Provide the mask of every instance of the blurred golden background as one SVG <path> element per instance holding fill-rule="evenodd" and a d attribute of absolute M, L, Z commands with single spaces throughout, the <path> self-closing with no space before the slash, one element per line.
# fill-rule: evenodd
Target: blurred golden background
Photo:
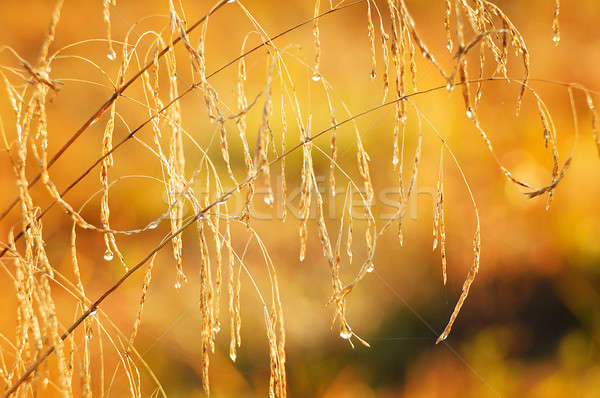
<path fill-rule="evenodd" d="M 374 271 L 359 283 L 348 299 L 348 319 L 354 331 L 371 345 L 351 348 L 331 324 L 329 267 L 320 247 L 315 220 L 309 223 L 308 258 L 299 262 L 298 220 L 291 212 L 285 221 L 280 219 L 281 199 L 271 208 L 263 204 L 260 190 L 252 223 L 263 239 L 277 269 L 285 318 L 288 394 L 297 397 L 600 397 L 600 160 L 592 137 L 591 118 L 583 93 L 574 91 L 579 137 L 572 166 L 557 187 L 550 209 L 546 211 L 546 197 L 528 199 L 523 189 L 506 181 L 472 122 L 466 116 L 459 88 L 450 93 L 444 89 L 413 97 L 413 104 L 419 110 L 424 142 L 417 184 L 419 193 L 405 224 L 404 246 L 399 245 L 395 226 L 378 240 Z M 575 141 L 573 114 L 566 87 L 552 82 L 578 82 L 592 91 L 600 86 L 600 36 L 596 28 L 600 18 L 599 1 L 561 2 L 559 47 L 552 42 L 553 0 L 497 2 L 524 36 L 531 56 L 531 85 L 546 102 L 556 126 L 561 162 L 567 158 Z M 198 263 L 200 254 L 194 231 L 184 233 L 184 268 L 190 282 L 176 290 L 174 262 L 169 246 L 158 254 L 136 346 L 170 397 L 202 397 Z M 101 1 L 65 2 L 51 52 L 69 45 L 53 63 L 51 77 L 64 83 L 58 93 L 50 93 L 48 154 L 53 154 L 112 93 L 120 62 L 109 60 Z M 552 159 L 543 142 L 542 129 L 534 97 L 527 93 L 519 117 L 514 114 L 519 86 L 501 81 L 485 82 L 478 116 L 501 162 L 517 177 L 537 188 L 551 183 Z M 381 53 L 378 49 L 378 77 L 372 80 L 365 2 L 329 14 L 320 20 L 322 74 L 353 115 L 378 105 L 383 97 Z M 228 358 L 227 298 L 222 297 L 223 330 L 218 336 L 210 370 L 212 397 L 266 397 L 270 370 L 263 310 L 249 276 L 242 273 L 242 344 L 235 363 Z M 161 178 L 160 163 L 139 141 L 133 139 L 116 152 L 110 180 L 122 179 L 110 189 L 111 223 L 115 229 L 140 228 L 166 210 L 162 185 L 149 177 Z M 432 192 L 437 181 L 441 135 L 448 142 L 470 185 L 481 216 L 481 269 L 447 342 L 435 344 L 454 307 L 473 257 L 474 210 L 460 173 L 448 155 L 445 160 L 448 284 L 442 284 L 439 251 L 432 252 Z M 392 170 L 393 105 L 360 117 L 356 122 L 369 155 L 376 196 L 374 212 L 381 228 L 398 181 Z M 313 37 L 310 23 L 275 41 L 284 52 L 306 117 L 310 113 L 313 134 L 330 126 L 327 98 L 307 66 L 314 63 Z M 31 63 L 35 63 L 46 34 L 55 2 L 38 0 L 0 1 L 0 46 L 9 46 Z M 217 130 L 208 121 L 204 99 L 196 90 L 181 100 L 184 127 L 195 141 L 185 138 L 186 168 L 189 177 L 202 159 L 202 147 L 215 162 L 225 187 L 231 185 L 220 151 Z M 206 48 L 207 68 L 210 73 L 238 56 L 245 35 L 254 28 L 236 3 L 228 4 L 209 19 Z M 133 24 L 132 39 L 152 30 L 168 36 L 169 2 L 153 1 L 120 1 L 110 9 L 115 50 Z M 88 298 L 96 298 L 123 274 L 119 261 L 105 261 L 103 236 L 95 231 L 78 231 L 78 257 Z M 83 134 L 49 172 L 59 189 L 65 187 L 100 155 L 106 115 Z M 296 0 L 277 2 L 250 0 L 242 2 L 270 36 L 313 17 L 312 1 Z M 444 1 L 406 1 L 420 35 L 445 69 L 453 61 L 447 50 L 443 25 Z M 102 383 L 113 386 L 104 395 L 126 396 L 129 386 L 107 336 L 92 338 L 92 374 L 96 397 Z M 56 207 L 43 219 L 46 248 L 53 267 L 71 279 L 70 235 L 72 220 Z M 141 269 L 100 307 L 127 337 L 136 315 L 144 275 Z M 148 117 L 141 84 L 137 81 L 117 103 L 116 142 Z M 13 286 L 9 278 L 0 277 L 0 350 L 10 364 L 16 312 Z M 234 227 L 232 238 L 259 290 L 269 293 L 268 275 L 257 245 L 250 243 L 243 227 Z M 166 221 L 156 229 L 117 239 L 127 261 L 134 265 L 170 231 Z M 349 124 L 337 129 L 339 165 L 357 182 L 355 131 Z M 263 89 L 266 65 L 264 48 L 247 57 L 247 93 L 250 101 Z M 235 64 L 210 79 L 225 104 L 236 113 L 237 68 Z M 8 150 L 0 153 L 0 209 L 4 209 L 18 195 Z M 78 210 L 100 187 L 98 168 L 64 198 Z M 76 318 L 78 301 L 56 285 L 53 290 L 61 322 L 66 327 Z M 446 85 L 438 72 L 418 56 L 417 90 Z M 365 221 L 355 220 L 355 261 L 342 263 L 346 280 L 356 273 L 365 250 L 362 234 Z M 240 180 L 245 171 L 242 147 L 233 124 L 228 128 L 232 166 Z M 412 109 L 408 114 L 405 179 L 410 175 L 419 117 Z M 3 86 L 0 98 L 0 117 L 9 142 L 15 138 L 15 120 Z M 286 159 L 288 194 L 300 186 L 301 154 L 298 150 Z M 181 92 L 192 82 L 191 66 L 182 45 L 176 49 Z M 189 25 L 210 10 L 212 2 L 181 0 Z M 16 208 L 0 224 L 0 240 L 6 244 L 10 230 L 19 231 L 21 220 Z M 100 200 L 96 194 L 80 214 L 99 225 Z M 334 216 L 328 222 L 332 239 L 337 238 L 337 225 L 344 194 L 329 205 Z M 140 365 L 143 396 L 159 396 L 145 368 Z M 314 150 L 316 175 L 328 179 L 329 161 Z M 254 143 L 261 110 L 248 114 L 249 142 Z M 153 49 L 151 34 L 140 40 L 139 66 Z M 0 66 L 21 67 L 11 52 L 0 47 Z M 30 191 L 42 209 L 51 199 L 40 184 Z M 294 120 L 289 116 L 288 147 L 300 142 Z M 328 152 L 330 134 L 324 134 L 314 144 Z M 152 144 L 150 126 L 139 132 L 140 141 Z M 276 100 L 273 127 L 277 138 L 281 127 Z M 517 62 L 508 70 L 512 77 L 521 78 L 522 69 Z M 336 188 L 344 192 L 348 181 L 338 172 Z M 239 210 L 245 193 L 234 196 L 231 208 Z M 281 182 L 278 166 L 272 168 L 275 191 Z M 258 34 L 249 36 L 247 49 L 261 42 Z M 58 396 L 51 386 L 37 396 Z M 28 172 L 31 177 L 39 171 L 33 160 Z M 339 106 L 338 121 L 349 116 Z M 135 59 L 127 77 L 139 68 Z M 10 269 L 10 260 L 2 259 L 3 267 Z M 196 44 L 199 33 L 195 31 L 190 38 Z M 323 1 L 322 12 L 331 6 Z"/>

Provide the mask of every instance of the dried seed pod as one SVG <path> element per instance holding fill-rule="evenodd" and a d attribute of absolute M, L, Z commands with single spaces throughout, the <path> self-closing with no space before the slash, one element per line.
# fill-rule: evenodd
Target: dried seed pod
<path fill-rule="evenodd" d="M 468 296 L 469 290 L 479 270 L 481 247 L 479 220 L 477 218 L 477 226 L 473 242 L 474 259 L 467 276 L 463 284 L 461 294 L 455 307 L 448 323 L 441 335 L 436 339 L 436 344 L 442 342 L 447 338 L 458 315 L 465 301 Z"/>
<path fill-rule="evenodd" d="M 554 14 L 553 17 L 552 25 L 553 35 L 552 40 L 556 46 L 558 46 L 560 41 L 560 27 L 559 23 L 560 5 L 560 0 L 555 0 Z"/>
<path fill-rule="evenodd" d="M 110 6 L 116 7 L 116 0 L 103 0 L 103 15 L 104 21 L 106 25 L 106 34 L 108 46 L 108 50 L 107 57 L 110 61 L 114 61 L 116 58 L 116 52 L 114 51 L 111 30 L 111 25 Z"/>
<path fill-rule="evenodd" d="M 313 34 L 313 41 L 315 53 L 315 57 L 313 71 L 312 80 L 315 82 L 319 82 L 321 78 L 320 68 L 321 58 L 321 45 L 320 40 L 319 19 L 318 17 L 320 9 L 320 0 L 315 0 L 314 11 L 313 26 L 312 30 Z"/>

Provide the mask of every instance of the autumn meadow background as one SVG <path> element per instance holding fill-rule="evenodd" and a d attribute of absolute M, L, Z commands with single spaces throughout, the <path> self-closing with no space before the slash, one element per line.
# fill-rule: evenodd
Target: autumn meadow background
<path fill-rule="evenodd" d="M 261 217 L 252 221 L 267 245 L 278 273 L 286 325 L 288 393 L 297 397 L 600 397 L 600 158 L 592 139 L 591 118 L 582 93 L 574 93 L 580 133 L 573 164 L 558 186 L 548 212 L 545 198 L 528 199 L 518 187 L 506 181 L 464 110 L 460 90 L 449 93 L 444 89 L 413 98 L 424 119 L 423 159 L 418 184 L 420 194 L 405 225 L 404 246 L 400 246 L 394 228 L 378 241 L 374 272 L 359 284 L 348 300 L 348 318 L 353 330 L 372 346 L 351 348 L 331 325 L 329 265 L 321 253 L 314 221 L 310 226 L 307 259 L 299 262 L 298 221 L 292 214 L 284 221 L 278 219 L 277 209 L 257 204 Z M 201 397 L 197 261 L 199 255 L 196 238 L 192 232 L 184 234 L 184 266 L 190 282 L 177 290 L 170 248 L 159 253 L 136 347 L 171 397 Z M 561 2 L 561 40 L 558 48 L 552 41 L 553 0 L 496 1 L 521 31 L 531 54 L 531 78 L 580 83 L 591 90 L 600 89 L 600 32 L 600 1 Z M 538 187 L 551 182 L 551 155 L 544 147 L 539 116 L 531 95 L 526 95 L 520 116 L 515 116 L 514 108 L 519 86 L 487 81 L 479 116 L 502 162 L 517 176 Z M 383 95 L 381 79 L 372 79 L 365 4 L 356 4 L 321 19 L 322 72 L 353 114 L 379 104 Z M 80 58 L 66 57 L 53 62 L 52 76 L 65 83 L 49 104 L 49 153 L 53 153 L 113 92 L 108 79 L 116 76 L 118 63 L 108 60 L 106 42 L 92 41 L 64 51 L 93 61 L 96 66 Z M 210 358 L 212 397 L 250 397 L 267 395 L 269 369 L 263 310 L 247 275 L 242 275 L 242 345 L 234 364 L 228 357 L 228 331 L 218 337 L 215 355 Z M 432 251 L 432 201 L 429 193 L 435 186 L 439 162 L 439 135 L 447 140 L 466 175 L 480 211 L 482 244 L 481 268 L 468 299 L 446 343 L 434 344 L 452 311 L 472 258 L 473 208 L 457 168 L 449 159 L 445 160 L 448 284 L 442 284 L 439 253 Z M 13 47 L 24 59 L 35 61 L 45 36 L 54 1 L 0 1 L 0 44 Z M 161 184 L 147 178 L 124 178 L 111 189 L 111 218 L 114 228 L 139 228 L 166 209 Z M 302 105 L 311 111 L 313 132 L 329 127 L 329 112 L 322 92 L 300 60 L 312 65 L 314 54 L 310 24 L 278 40 L 278 47 L 285 48 Z M 396 186 L 392 171 L 392 106 L 357 119 L 369 155 L 377 195 Z M 207 67 L 211 72 L 239 54 L 241 42 L 252 26 L 235 4 L 229 4 L 210 18 L 207 40 Z M 89 298 L 97 297 L 123 273 L 118 261 L 105 262 L 103 239 L 97 232 L 78 233 L 79 262 Z M 101 1 L 66 1 L 53 50 L 81 40 L 106 38 Z M 130 26 L 144 16 L 134 32 L 168 27 L 168 1 L 120 1 L 112 9 L 112 38 L 121 41 Z M 83 134 L 50 171 L 58 187 L 64 187 L 100 155 L 104 118 Z M 304 0 L 274 1 L 248 0 L 244 3 L 270 35 L 313 16 L 313 2 Z M 547 103 L 557 127 L 561 160 L 565 159 L 574 144 L 573 116 L 566 87 L 533 80 L 531 84 Z M 227 177 L 214 127 L 208 123 L 202 95 L 193 92 L 181 101 L 185 129 L 214 157 L 225 182 Z M 450 66 L 442 21 L 444 2 L 408 0 L 408 6 L 427 45 Z M 57 207 L 45 217 L 44 232 L 48 253 L 55 267 L 70 276 L 69 236 L 72 221 Z M 160 176 L 160 165 L 139 142 L 130 141 L 116 153 L 110 180 L 126 176 Z M 139 272 L 102 305 L 103 310 L 127 336 L 136 314 L 143 274 Z M 139 82 L 118 102 L 117 141 L 149 116 L 133 99 L 144 100 Z M 127 260 L 133 263 L 144 256 L 169 230 L 166 224 L 137 236 L 117 238 Z M 103 365 L 106 383 L 116 374 L 111 396 L 127 394 L 126 383 L 108 340 L 104 341 L 105 358 L 93 347 L 95 375 Z M 14 337 L 15 301 L 10 278 L 0 277 L 0 332 L 9 340 Z M 4 208 L 17 194 L 9 156 L 0 151 L 0 208 Z M 235 109 L 237 73 L 235 65 L 211 78 L 223 101 Z M 356 179 L 353 131 L 348 126 L 337 130 L 340 163 Z M 263 87 L 264 49 L 248 57 L 247 95 L 252 99 Z M 97 169 L 65 198 L 77 209 L 100 188 Z M 268 289 L 267 274 L 256 245 L 249 245 L 244 260 L 260 289 Z M 55 297 L 63 325 L 75 320 L 76 299 L 56 288 Z M 445 84 L 430 66 L 419 59 L 417 89 L 425 89 Z M 182 0 L 188 22 L 194 22 L 212 6 L 212 2 Z M 0 111 L 7 137 L 14 137 L 14 118 L 2 87 Z M 289 191 L 299 187 L 300 154 L 293 154 L 287 159 Z M 21 222 L 16 210 L 0 223 L 0 239 L 5 243 L 10 229 Z M 243 174 L 242 145 L 231 139 L 231 156 L 233 169 Z M 81 214 L 97 223 L 100 212 L 98 195 L 88 203 Z M 188 139 L 186 143 L 186 163 L 191 173 L 201 154 Z M 409 112 L 408 157 L 414 152 L 416 116 Z M 180 60 L 178 76 L 184 88 L 190 83 L 190 67 Z M 42 186 L 31 189 L 40 206 L 50 201 Z M 315 156 L 319 176 L 328 177 L 328 160 Z M 0 65 L 17 66 L 9 52 L 0 50 Z M 150 378 L 143 375 L 146 397 L 155 391 Z M 378 200 L 375 212 L 379 217 L 390 211 Z M 249 129 L 257 129 L 258 112 L 249 118 Z M 10 348 L 2 339 L 0 349 L 9 361 Z M 241 237 L 234 241 L 241 252 L 247 241 Z M 150 141 L 150 129 L 139 134 L 141 140 Z M 327 134 L 315 144 L 328 148 Z M 337 184 L 343 190 L 348 183 L 339 175 Z M 510 74 L 520 78 L 522 70 L 514 66 Z M 38 396 L 55 396 L 51 387 Z M 298 134 L 290 134 L 289 144 L 297 143 Z M 248 43 L 260 43 L 254 34 Z M 344 267 L 358 267 L 358 260 Z"/>

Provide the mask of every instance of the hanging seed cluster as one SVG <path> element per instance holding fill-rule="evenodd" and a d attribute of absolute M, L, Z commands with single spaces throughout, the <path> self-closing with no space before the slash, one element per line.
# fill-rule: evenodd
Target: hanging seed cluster
<path fill-rule="evenodd" d="M 18 197 L 0 216 L 2 220 L 14 206 L 19 209 L 21 233 L 10 233 L 2 248 L 1 261 L 15 288 L 17 326 L 9 360 L 0 350 L 0 374 L 9 395 L 24 397 L 41 395 L 50 383 L 64 397 L 74 396 L 74 381 L 78 380 L 82 397 L 104 396 L 109 375 L 101 365 L 97 381 L 92 371 L 92 349 L 99 351 L 103 362 L 105 350 L 115 350 L 132 398 L 143 396 L 141 366 L 147 366 L 134 346 L 142 324 L 144 306 L 150 294 L 154 270 L 165 262 L 156 256 L 161 248 L 169 246 L 173 264 L 173 285 L 176 292 L 187 283 L 192 261 L 184 267 L 184 231 L 194 225 L 196 238 L 190 246 L 197 254 L 194 266 L 199 275 L 198 297 L 201 385 L 210 393 L 210 363 L 222 328 L 229 328 L 229 358 L 236 362 L 242 342 L 241 295 L 242 274 L 251 272 L 244 256 L 251 243 L 257 247 L 267 272 L 269 295 L 255 288 L 263 309 L 270 370 L 268 396 L 283 398 L 287 392 L 284 314 L 276 265 L 250 217 L 260 187 L 265 190 L 264 204 L 272 208 L 276 200 L 272 182 L 273 167 L 278 163 L 284 198 L 289 180 L 299 185 L 298 261 L 315 261 L 310 234 L 315 230 L 321 253 L 328 265 L 331 290 L 328 300 L 333 312 L 332 323 L 343 340 L 369 345 L 352 328 L 347 313 L 349 295 L 360 281 L 375 271 L 376 241 L 393 226 L 402 246 L 405 232 L 403 222 L 416 192 L 423 154 L 424 131 L 420 114 L 411 98 L 433 90 L 418 91 L 418 67 L 433 67 L 449 93 L 459 87 L 466 114 L 508 180 L 529 189 L 529 197 L 547 194 L 547 205 L 568 168 L 574 152 L 563 162 L 558 153 L 558 133 L 547 105 L 529 83 L 530 55 L 520 31 L 497 5 L 487 0 L 445 0 L 442 18 L 451 67 L 445 69 L 425 43 L 404 0 L 366 1 L 322 9 L 321 0 L 315 0 L 313 17 L 276 37 L 307 25 L 312 26 L 312 61 L 302 64 L 308 71 L 309 83 L 328 99 L 329 125 L 316 127 L 311 109 L 302 106 L 298 89 L 301 82 L 288 66 L 290 59 L 240 0 L 221 0 L 194 25 L 187 22 L 182 2 L 169 1 L 168 26 L 160 32 L 149 31 L 136 38 L 130 28 L 122 42 L 112 41 L 111 11 L 117 0 L 102 0 L 109 61 L 120 63 L 113 94 L 54 158 L 48 156 L 49 124 L 46 109 L 48 99 L 60 94 L 61 82 L 52 77 L 51 62 L 62 50 L 49 54 L 64 1 L 57 3 L 37 62 L 28 62 L 11 49 L 19 67 L 0 68 L 0 76 L 17 123 L 7 131 L 0 119 L 0 131 L 12 162 Z M 515 112 L 520 110 L 524 95 L 530 92 L 540 118 L 543 141 L 552 158 L 551 182 L 537 190 L 513 176 L 501 163 L 477 113 L 486 82 L 499 79 L 519 87 Z M 324 16 L 358 4 L 364 4 L 370 79 L 381 79 L 383 93 L 380 105 L 353 115 L 328 81 L 320 27 Z M 117 166 L 115 152 L 133 138 L 156 157 L 162 174 L 156 177 L 167 195 L 165 211 L 143 227 L 121 231 L 111 227 L 110 189 L 121 180 L 110 177 Z M 372 209 L 375 193 L 369 154 L 355 118 L 386 106 L 394 108 L 394 123 L 390 127 L 392 171 L 402 199 L 397 215 L 378 229 Z M 228 64 L 236 67 L 235 104 L 229 107 L 210 80 L 215 73 L 208 73 L 207 37 L 213 16 L 227 6 L 246 17 L 254 28 L 243 39 L 239 57 Z M 95 231 L 104 245 L 104 261 L 117 257 L 126 274 L 95 301 L 88 297 L 78 260 L 77 230 Z M 42 216 L 48 212 L 35 202 L 29 190 L 39 179 L 52 199 L 72 221 L 69 246 L 73 278 L 59 274 L 47 255 Z M 85 130 L 102 119 L 103 129 L 96 162 L 62 193 L 53 182 L 50 167 Z M 131 332 L 122 334 L 98 306 L 131 275 L 145 265 L 145 272 Z M 456 160 L 446 142 L 440 137 L 440 159 L 433 199 L 433 250 L 440 250 L 442 282 L 447 283 L 446 200 L 445 159 Z M 219 144 L 219 157 L 197 144 L 186 130 L 180 100 L 190 93 L 198 93 Z M 63 197 L 99 164 L 99 226 L 84 218 L 81 210 L 90 203 L 71 204 Z M 122 129 L 119 109 L 125 90 L 139 78 L 147 120 L 116 142 L 114 133 Z M 473 260 L 448 323 L 437 342 L 447 339 L 479 270 L 481 249 L 479 213 L 472 192 L 464 179 L 475 210 L 475 231 L 472 244 Z M 117 239 L 157 229 L 165 221 L 164 239 L 140 262 L 125 257 Z M 334 221 L 326 220 L 326 198 L 319 186 L 316 155 L 328 159 L 326 184 L 333 193 L 341 180 L 346 186 L 342 211 Z M 600 155 L 597 111 L 593 92 L 575 84 L 567 86 L 577 134 L 576 93 L 581 93 L 591 115 L 594 141 Z M 344 124 L 351 124 L 356 180 L 338 164 L 338 137 Z M 69 319 L 58 319 L 53 282 L 76 298 L 79 318 L 68 328 Z M 255 99 L 248 101 L 247 55 L 258 50 L 263 52 L 264 70 Z M 356 195 L 368 212 L 364 225 L 354 225 L 352 209 Z M 287 157 L 294 152 L 302 152 L 299 176 L 287 176 Z M 551 39 L 558 45 L 560 2 L 555 0 Z M 417 120 L 414 152 L 408 154 L 409 115 Z M 177 76 L 183 68 L 190 68 L 193 82 L 186 88 Z M 194 148 L 200 152 L 200 161 L 191 169 L 185 158 Z M 229 201 L 235 196 L 243 199 L 242 212 L 236 215 Z M 147 143 L 134 135 L 146 125 L 152 131 Z M 318 147 L 317 138 L 330 135 L 328 152 Z M 154 39 L 144 55 L 140 43 L 146 35 Z M 26 176 L 33 166 L 41 171 L 32 181 Z M 345 276 L 354 259 L 355 272 L 349 279 Z M 160 393 L 166 394 L 152 372 L 148 369 Z M 249 42 L 258 35 L 261 45 L 251 48 Z M 234 158 L 233 145 L 241 147 L 240 159 Z M 176 55 L 175 45 L 183 46 L 185 57 Z M 243 253 L 235 250 L 241 241 L 248 241 Z M 511 78 L 515 70 L 522 72 L 522 79 Z M 520 61 L 512 66 L 511 50 Z M 221 301 L 227 302 L 227 310 L 221 310 Z"/>

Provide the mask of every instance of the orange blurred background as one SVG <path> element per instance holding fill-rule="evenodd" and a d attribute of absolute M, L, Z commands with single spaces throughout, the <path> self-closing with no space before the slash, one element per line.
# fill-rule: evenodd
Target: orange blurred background
<path fill-rule="evenodd" d="M 376 270 L 360 283 L 348 298 L 348 320 L 354 331 L 372 346 L 351 348 L 331 325 L 329 266 L 320 248 L 315 221 L 310 222 L 308 258 L 299 262 L 298 220 L 290 214 L 285 221 L 278 219 L 278 205 L 268 209 L 257 194 L 256 211 L 264 216 L 251 222 L 265 242 L 278 272 L 286 326 L 288 393 L 295 397 L 600 397 L 600 160 L 592 138 L 591 117 L 583 94 L 574 90 L 579 136 L 573 163 L 556 189 L 550 210 L 545 211 L 546 196 L 528 200 L 524 190 L 506 180 L 465 112 L 460 90 L 440 90 L 413 97 L 418 113 L 410 110 L 406 145 L 405 182 L 409 178 L 420 115 L 424 142 L 417 186 L 420 193 L 405 224 L 404 246 L 399 245 L 395 226 L 377 241 Z M 560 15 L 561 41 L 557 48 L 552 41 L 552 0 L 508 1 L 497 2 L 524 36 L 531 55 L 531 78 L 531 85 L 546 102 L 558 131 L 558 146 L 563 163 L 574 144 L 574 123 L 567 88 L 551 82 L 577 82 L 592 90 L 600 86 L 600 37 L 596 28 L 600 15 L 599 1 L 563 2 Z M 184 267 L 190 282 L 176 291 L 174 264 L 169 246 L 158 255 L 136 347 L 170 396 L 203 396 L 200 372 L 199 250 L 194 231 L 184 233 Z M 51 78 L 65 82 L 48 104 L 49 154 L 53 154 L 111 94 L 120 63 L 108 60 L 101 1 L 65 2 L 52 51 L 81 42 L 63 51 L 53 64 Z M 342 99 L 352 115 L 380 104 L 383 96 L 381 53 L 378 49 L 378 78 L 372 79 L 365 3 L 359 3 L 321 18 L 322 74 L 335 91 L 338 121 L 346 118 Z M 537 188 L 551 183 L 552 157 L 543 144 L 542 128 L 533 95 L 527 94 L 519 117 L 514 114 L 519 85 L 486 81 L 478 116 L 501 162 L 517 177 Z M 248 397 L 268 395 L 269 362 L 263 311 L 249 275 L 242 274 L 242 346 L 234 364 L 228 357 L 227 300 L 223 294 L 221 306 L 225 326 L 211 360 L 211 395 L 215 397 Z M 116 153 L 110 180 L 121 179 L 111 190 L 111 225 L 117 229 L 140 228 L 166 210 L 161 184 L 147 176 L 161 178 L 160 163 L 141 143 L 131 141 Z M 480 272 L 447 342 L 434 345 L 454 307 L 472 259 L 472 239 L 475 227 L 473 206 L 457 166 L 447 154 L 444 160 L 448 254 L 448 284 L 442 284 L 439 251 L 431 252 L 432 202 L 429 192 L 435 188 L 440 154 L 440 137 L 446 139 L 469 183 L 481 216 L 482 255 Z M 295 83 L 305 119 L 310 115 L 313 134 L 330 126 L 329 111 L 322 86 L 311 79 L 314 50 L 310 23 L 277 40 Z M 0 7 L 0 45 L 10 46 L 31 64 L 36 61 L 52 12 L 54 2 L 2 0 Z M 392 167 L 393 105 L 360 117 L 357 122 L 370 162 L 377 198 L 374 210 L 379 228 L 385 223 L 381 216 L 389 211 L 382 195 L 398 186 Z M 225 186 L 231 186 L 219 148 L 218 133 L 208 121 L 203 96 L 196 91 L 181 100 L 184 127 L 194 140 L 185 139 L 187 176 L 199 165 L 203 147 L 215 163 Z M 236 3 L 226 5 L 209 19 L 206 52 L 209 73 L 238 55 L 245 35 L 254 28 Z M 168 1 L 121 1 L 110 9 L 115 50 L 135 22 L 130 41 L 151 29 L 168 37 Z M 101 233 L 78 231 L 79 261 L 88 298 L 96 298 L 124 272 L 118 261 L 103 261 L 104 245 Z M 61 190 L 100 155 L 106 115 L 80 137 L 51 170 L 51 176 Z M 270 36 L 312 17 L 314 3 L 302 0 L 279 2 L 250 0 L 242 2 Z M 444 2 L 406 1 L 419 33 L 445 69 L 451 68 L 443 25 Z M 44 235 L 52 266 L 72 280 L 69 246 L 71 219 L 56 207 L 44 219 Z M 136 314 L 143 276 L 141 269 L 101 306 L 103 311 L 127 337 Z M 105 386 L 115 374 L 112 396 L 127 395 L 127 382 L 107 336 L 92 338 L 94 388 L 99 391 L 100 369 L 104 368 Z M 115 143 L 148 117 L 142 87 L 138 81 L 119 100 Z M 117 239 L 128 263 L 135 264 L 170 231 L 165 221 L 155 230 Z M 337 129 L 339 165 L 360 185 L 353 128 L 349 124 Z M 0 333 L 14 340 L 15 310 L 14 289 L 9 278 L 0 278 Z M 209 80 L 232 114 L 236 111 L 237 65 L 233 65 Z M 247 93 L 250 100 L 262 90 L 266 70 L 264 48 L 248 57 Z M 4 209 L 17 194 L 9 154 L 3 150 L 0 157 L 0 209 Z M 268 296 L 268 276 L 257 244 L 248 244 L 244 260 L 259 289 Z M 97 169 L 64 198 L 77 209 L 101 188 Z M 356 220 L 354 262 L 343 261 L 345 281 L 355 274 L 366 251 L 362 237 L 365 221 Z M 54 291 L 61 322 L 67 327 L 75 318 L 78 302 L 58 286 Z M 437 71 L 419 58 L 416 88 L 422 90 L 446 84 Z M 233 123 L 228 128 L 232 166 L 240 180 L 245 172 L 242 148 Z M 299 150 L 287 158 L 288 193 L 300 187 L 301 156 Z M 0 97 L 0 115 L 9 141 L 15 138 L 15 121 L 6 94 Z M 176 49 L 181 92 L 192 82 L 191 66 L 183 47 Z M 213 3 L 182 0 L 188 25 L 203 16 Z M 0 224 L 0 241 L 7 242 L 10 229 L 20 230 L 19 211 L 15 209 Z M 248 116 L 249 142 L 253 145 L 261 115 L 262 99 Z M 99 198 L 96 194 L 81 214 L 99 225 Z M 243 253 L 249 237 L 242 226 L 233 228 L 234 248 Z M 328 178 L 329 161 L 315 149 L 316 175 Z M 144 396 L 152 396 L 156 386 L 141 364 Z M 51 199 L 40 185 L 30 191 L 42 209 Z M 290 111 L 287 146 L 298 144 L 299 136 Z M 153 49 L 151 34 L 140 41 L 139 62 Z M 19 67 L 9 50 L 0 50 L 0 65 Z M 272 124 L 279 145 L 278 89 Z M 138 139 L 152 144 L 152 130 L 145 126 Z M 314 142 L 328 152 L 329 132 Z M 520 79 L 523 69 L 513 60 L 510 75 Z M 338 172 L 336 189 L 343 191 L 349 182 Z M 337 221 L 327 220 L 332 240 L 337 238 Z M 10 346 L 3 340 L 0 344 L 5 359 L 10 362 Z M 333 211 L 338 217 L 344 197 L 341 193 Z M 250 36 L 247 49 L 261 42 L 256 34 Z M 281 182 L 278 165 L 273 167 L 273 183 Z M 242 192 L 232 199 L 234 207 L 246 197 Z M 28 171 L 32 177 L 38 171 L 33 160 Z M 103 339 L 105 358 L 100 357 L 99 339 Z M 127 76 L 139 69 L 136 59 Z M 51 387 L 40 396 L 55 396 Z M 19 79 L 2 69 L 12 82 Z"/>

